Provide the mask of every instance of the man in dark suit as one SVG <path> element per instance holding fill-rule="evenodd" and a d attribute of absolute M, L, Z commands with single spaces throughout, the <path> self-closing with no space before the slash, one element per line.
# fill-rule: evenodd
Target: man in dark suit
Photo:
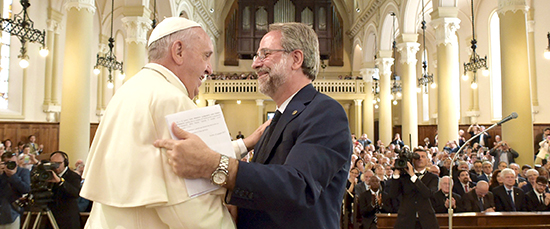
<path fill-rule="evenodd" d="M 362 217 L 362 224 L 364 229 L 376 229 L 377 225 L 376 214 L 379 213 L 390 212 L 391 210 L 390 202 L 388 194 L 381 189 L 381 185 L 380 180 L 377 176 L 371 176 L 367 182 L 369 183 L 370 189 L 359 196 L 359 205 L 360 213 Z"/>
<path fill-rule="evenodd" d="M 483 181 L 479 181 L 477 184 L 475 189 L 473 189 L 464 195 L 463 198 L 464 210 L 467 212 L 495 212 L 495 206 L 493 194 L 489 190 L 489 186 L 487 182 Z"/>
<path fill-rule="evenodd" d="M 18 166 L 16 153 L 9 151 L 1 154 L 0 169 L 0 228 L 20 228 L 20 216 L 22 212 L 17 211 L 11 204 L 22 196 L 30 191 L 30 174 L 29 170 Z"/>
<path fill-rule="evenodd" d="M 48 207 L 52 212 L 60 229 L 69 229 L 80 228 L 80 217 L 77 198 L 79 197 L 81 177 L 69 168 L 69 159 L 66 153 L 57 150 L 50 155 L 50 162 L 60 166 L 52 172 L 53 178 L 47 181 L 53 183 L 52 193 L 53 193 L 52 202 L 48 203 Z"/>
<path fill-rule="evenodd" d="M 548 193 L 544 190 L 548 187 L 548 179 L 543 176 L 536 177 L 535 188 L 527 193 L 526 192 L 527 210 L 530 211 L 550 211 L 550 193 Z"/>
<path fill-rule="evenodd" d="M 458 170 L 457 174 L 456 175 L 458 179 L 459 183 L 458 181 L 454 186 L 453 184 L 453 192 L 457 193 L 462 196 L 466 193 L 470 191 L 475 185 L 470 179 L 470 175 L 468 171 L 466 170 Z"/>
<path fill-rule="evenodd" d="M 484 163 L 480 160 L 475 160 L 473 164 L 473 168 L 469 171 L 470 175 L 471 180 L 472 178 L 472 182 L 476 182 L 476 184 L 479 180 L 479 178 L 482 174 L 483 176 L 483 167 L 482 163 Z"/>
<path fill-rule="evenodd" d="M 366 191 L 369 190 L 369 182 L 368 182 L 373 175 L 374 177 L 374 175 L 373 171 L 369 169 L 370 170 L 366 170 L 360 177 L 361 182 L 355 185 L 355 194 L 357 197 L 359 196 Z"/>
<path fill-rule="evenodd" d="M 490 181 L 492 174 L 493 170 L 493 166 L 491 162 L 487 161 L 484 161 L 482 165 L 482 169 L 483 171 L 482 175 L 478 176 L 478 180 L 482 180 L 488 182 Z"/>
<path fill-rule="evenodd" d="M 523 211 L 527 209 L 526 203 L 525 194 L 521 189 L 514 186 L 515 180 L 515 172 L 511 169 L 507 168 L 503 169 L 500 175 L 503 181 L 503 185 L 497 187 L 493 189 L 494 198 L 495 198 L 496 211 Z"/>
<path fill-rule="evenodd" d="M 539 175 L 539 172 L 535 169 L 528 169 L 526 172 L 527 182 L 528 180 L 527 184 L 520 188 L 526 193 L 526 194 L 534 189 L 536 180 Z"/>
<path fill-rule="evenodd" d="M 297 23 L 270 24 L 270 31 L 262 38 L 252 66 L 257 72 L 260 91 L 272 98 L 277 105 L 277 113 L 255 146 L 252 163 L 241 162 L 232 158 L 225 158 L 205 145 L 199 137 L 182 130 L 173 125 L 174 135 L 182 140 L 163 139 L 155 142 L 156 147 L 166 147 L 171 167 L 179 176 L 187 178 L 207 178 L 228 190 L 227 202 L 238 207 L 237 228 L 338 228 L 342 201 L 349 169 L 352 150 L 351 134 L 346 113 L 338 102 L 325 95 L 318 92 L 311 83 L 318 73 L 319 57 L 318 39 L 315 31 L 305 24 Z"/>
<path fill-rule="evenodd" d="M 404 228 L 412 228 L 412 224 L 416 228 L 423 228 L 428 229 L 439 228 L 435 213 L 430 201 L 430 199 L 437 190 L 438 178 L 437 176 L 426 171 L 426 167 L 429 161 L 427 153 L 424 149 L 417 149 L 413 152 L 416 153 L 421 157 L 418 159 L 413 159 L 414 169 L 411 163 L 407 162 L 407 167 L 404 171 L 396 170 L 392 178 L 388 182 L 390 198 L 397 198 L 401 193 L 402 199 L 398 211 L 397 221 L 394 226 L 395 229 Z"/>
<path fill-rule="evenodd" d="M 450 177 L 446 176 L 440 178 L 439 185 L 439 190 L 435 193 L 431 199 L 431 202 L 435 212 L 438 213 L 448 213 L 449 203 Z M 462 198 L 458 193 L 453 192 L 451 201 L 453 209 L 457 212 L 462 212 L 463 210 L 462 202 Z"/>

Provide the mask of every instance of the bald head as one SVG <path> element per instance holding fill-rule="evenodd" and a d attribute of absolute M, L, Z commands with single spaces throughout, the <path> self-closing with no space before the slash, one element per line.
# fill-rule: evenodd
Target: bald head
<path fill-rule="evenodd" d="M 489 184 L 485 181 L 478 181 L 478 182 L 476 186 L 476 193 L 478 197 L 483 197 L 488 193 L 489 189 Z"/>

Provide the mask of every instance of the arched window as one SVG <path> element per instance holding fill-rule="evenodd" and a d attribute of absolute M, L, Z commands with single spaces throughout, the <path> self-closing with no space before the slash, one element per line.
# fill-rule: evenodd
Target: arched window
<path fill-rule="evenodd" d="M 500 35 L 499 20 L 498 13 L 493 12 L 490 18 L 490 27 L 489 25 L 490 33 L 490 55 L 489 60 L 491 76 L 491 82 L 492 114 L 492 120 L 500 120 L 502 117 L 502 89 L 501 78 L 500 39 Z"/>
<path fill-rule="evenodd" d="M 0 109 L 8 109 L 8 103 L 9 99 L 8 95 L 9 89 L 9 76 L 10 54 L 10 41 L 11 37 L 10 33 L 2 31 L 0 41 Z M 12 1 L 10 0 L 4 0 L 2 10 L 3 8 L 2 17 L 7 18 L 11 17 L 12 13 L 11 9 Z"/>

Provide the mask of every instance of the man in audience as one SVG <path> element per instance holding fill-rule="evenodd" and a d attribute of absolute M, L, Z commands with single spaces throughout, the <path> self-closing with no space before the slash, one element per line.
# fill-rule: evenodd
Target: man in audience
<path fill-rule="evenodd" d="M 241 131 L 238 131 L 238 133 L 236 137 L 236 139 L 244 139 L 245 138 L 243 134 L 242 135 Z"/>
<path fill-rule="evenodd" d="M 548 185 L 548 181 L 545 177 L 539 176 L 536 180 L 534 187 L 534 189 L 526 193 L 527 211 L 550 211 L 550 193 L 546 192 Z"/>
<path fill-rule="evenodd" d="M 30 191 L 30 174 L 29 170 L 18 166 L 16 154 L 11 152 L 6 152 L 1 155 L 0 170 L 0 228 L 5 229 L 20 229 L 20 216 L 21 212 L 16 211 L 11 204 L 18 199 L 22 197 L 22 195 Z"/>
<path fill-rule="evenodd" d="M 419 154 L 420 159 L 413 159 L 414 169 L 412 164 L 407 161 L 407 167 L 404 171 L 396 170 L 392 178 L 388 182 L 390 198 L 396 198 L 402 194 L 402 200 L 399 206 L 397 218 L 394 228 L 398 229 L 403 228 L 411 228 L 413 224 L 415 228 L 434 229 L 439 227 L 430 199 L 437 190 L 438 178 L 437 176 L 426 171 L 426 167 L 428 163 L 429 159 L 426 151 L 422 149 L 417 149 L 413 152 Z"/>
<path fill-rule="evenodd" d="M 473 182 L 478 182 L 481 175 L 483 175 L 483 162 L 480 160 L 475 160 L 473 164 L 473 168 L 469 171 L 470 175 L 471 178 Z"/>
<path fill-rule="evenodd" d="M 510 169 L 514 170 L 516 177 L 514 186 L 521 188 L 525 185 L 527 184 L 527 180 L 519 175 L 521 172 L 519 165 L 516 163 L 511 163 L 509 166 Z"/>
<path fill-rule="evenodd" d="M 211 149 L 195 135 L 180 129 L 173 125 L 172 129 L 175 136 L 182 140 L 163 139 L 155 142 L 155 146 L 166 148 L 173 171 L 181 177 L 210 179 L 215 171 L 224 170 L 225 175 L 217 184 L 228 189 L 227 203 L 238 206 L 237 228 L 338 228 L 340 219 L 339 214 L 353 149 L 347 116 L 343 108 L 338 102 L 315 90 L 311 83 L 318 73 L 319 53 L 318 39 L 313 29 L 303 23 L 279 23 L 270 25 L 270 30 L 260 41 L 258 52 L 251 67 L 257 71 L 260 91 L 273 99 L 277 105 L 279 121 L 271 124 L 256 146 L 252 163 L 242 163 L 232 158 L 228 159 L 228 169 L 221 168 L 223 156 Z"/>
<path fill-rule="evenodd" d="M 369 136 L 365 133 L 364 132 L 358 140 L 362 145 L 366 147 L 367 146 L 371 144 L 373 142 L 367 137 Z"/>
<path fill-rule="evenodd" d="M 212 74 L 211 57 L 214 52 L 210 37 L 198 23 L 179 17 L 170 17 L 163 20 L 151 33 L 148 43 L 148 54 L 149 62 L 120 88 L 110 101 L 97 131 L 89 153 L 84 173 L 85 181 L 80 195 L 94 202 L 86 226 L 92 228 L 187 228 L 235 228 L 228 209 L 223 204 L 225 190 L 221 189 L 192 198 L 188 194 L 185 181 L 176 175 L 168 163 L 166 151 L 155 147 L 152 143 L 159 138 L 172 138 L 164 116 L 197 108 L 192 99 L 197 96 L 204 74 Z M 253 135 L 253 141 L 237 140 L 233 146 L 246 152 L 259 138 L 259 134 Z"/>
<path fill-rule="evenodd" d="M 453 193 L 451 201 L 449 201 L 450 180 L 450 176 L 443 176 L 439 181 L 439 190 L 431 197 L 431 202 L 436 213 L 448 213 L 449 203 L 451 203 L 452 207 L 455 211 L 455 213 L 463 211 L 462 201 L 462 197 L 458 194 L 454 192 Z"/>
<path fill-rule="evenodd" d="M 527 184 L 520 188 L 526 193 L 527 193 L 532 190 L 535 186 L 535 184 L 536 180 L 539 175 L 539 173 L 537 170 L 533 169 L 529 169 L 526 173 L 527 179 Z"/>
<path fill-rule="evenodd" d="M 489 184 L 485 181 L 479 181 L 476 186 L 476 188 L 470 191 L 463 196 L 463 200 L 464 208 L 466 212 L 495 212 L 495 206 L 493 194 L 489 190 Z"/>
<path fill-rule="evenodd" d="M 500 167 L 499 163 L 501 162 L 505 162 L 509 165 L 510 163 L 514 163 L 516 158 L 519 156 L 518 152 L 511 148 L 506 141 L 502 141 L 490 150 L 489 154 L 494 157 L 494 164 L 496 167 Z"/>
<path fill-rule="evenodd" d="M 526 175 L 527 170 L 532 169 L 532 167 L 530 165 L 526 164 L 525 164 L 521 167 L 522 171 L 520 174 L 520 176 L 526 179 L 527 179 L 527 173 Z"/>
<path fill-rule="evenodd" d="M 374 177 L 374 173 L 371 171 L 373 170 L 368 169 L 360 176 L 360 180 L 363 182 L 358 183 L 355 187 L 355 195 L 358 196 L 359 196 L 369 189 L 369 184 L 368 182 L 373 175 Z"/>
<path fill-rule="evenodd" d="M 526 204 L 525 193 L 521 189 L 514 186 L 515 182 L 515 173 L 512 169 L 506 168 L 501 171 L 500 175 L 503 181 L 503 185 L 497 187 L 493 189 L 494 198 L 495 198 L 496 211 L 523 211 L 527 209 Z"/>
<path fill-rule="evenodd" d="M 383 212 L 390 212 L 390 206 L 388 206 L 388 198 L 387 194 L 380 187 L 380 181 L 377 176 L 373 176 L 367 181 L 371 188 L 366 192 L 361 195 L 358 200 L 359 204 L 360 213 L 362 217 L 362 221 L 363 229 L 376 229 L 377 225 L 376 214 Z"/>
<path fill-rule="evenodd" d="M 52 171 L 53 177 L 50 181 L 49 179 L 48 182 L 53 183 L 52 191 L 53 195 L 52 197 L 53 201 L 48 203 L 48 207 L 52 212 L 60 229 L 71 229 L 80 228 L 80 217 L 77 198 L 79 197 L 81 177 L 69 168 L 69 159 L 67 154 L 61 151 L 55 151 L 50 156 L 50 162 L 59 166 Z"/>
<path fill-rule="evenodd" d="M 470 191 L 476 185 L 471 181 L 468 170 L 459 170 L 457 174 L 456 174 L 458 178 L 459 182 L 454 185 L 453 186 L 453 192 L 457 193 L 462 196 L 466 193 Z"/>

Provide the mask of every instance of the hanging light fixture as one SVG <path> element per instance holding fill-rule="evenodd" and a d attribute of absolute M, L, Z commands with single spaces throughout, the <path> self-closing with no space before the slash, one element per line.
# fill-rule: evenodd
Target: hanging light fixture
<path fill-rule="evenodd" d="M 549 31 L 547 35 L 548 41 L 548 46 L 544 53 L 544 57 L 547 59 L 550 59 L 550 33 Z"/>
<path fill-rule="evenodd" d="M 402 89 L 401 85 L 398 81 L 400 80 L 400 76 L 397 76 L 395 72 L 396 72 L 395 68 L 396 64 L 395 64 L 391 67 L 393 67 L 392 74 L 392 82 L 391 93 L 394 106 L 395 105 L 397 105 L 397 98 L 402 96 Z M 394 61 L 396 58 L 396 49 L 397 51 L 396 42 L 396 27 L 395 25 L 396 15 L 393 11 L 389 14 L 393 17 L 393 37 L 392 48 Z"/>
<path fill-rule="evenodd" d="M 434 81 L 433 74 L 428 73 L 427 68 L 427 63 L 426 44 L 425 40 L 426 34 L 426 26 L 425 15 L 424 0 L 422 0 L 422 21 L 421 26 L 423 33 L 423 54 L 422 52 L 423 58 L 422 66 L 423 72 L 422 70 L 422 75 L 418 80 L 417 87 L 417 91 L 419 94 L 422 90 L 423 87 L 426 94 L 428 93 L 428 85 L 429 85 L 433 88 L 437 87 Z"/>
<path fill-rule="evenodd" d="M 464 71 L 463 80 L 468 80 L 467 72 L 470 71 L 473 73 L 473 78 L 471 84 L 471 88 L 476 89 L 477 87 L 477 71 L 482 68 L 482 73 L 485 77 L 489 75 L 489 71 L 487 65 L 487 55 L 483 59 L 476 53 L 477 43 L 475 36 L 474 10 L 473 0 L 471 0 L 472 25 L 472 40 L 471 42 L 472 54 L 468 63 L 464 63 Z"/>
<path fill-rule="evenodd" d="M 27 10 L 30 5 L 29 0 L 21 0 L 22 10 L 20 13 L 14 15 L 13 19 L 5 18 L 1 18 L 0 29 L 5 32 L 17 37 L 21 43 L 20 55 L 17 56 L 20 60 L 19 65 L 23 68 L 27 68 L 29 65 L 26 45 L 27 42 L 38 43 L 42 45 L 41 49 L 39 53 L 42 57 L 46 57 L 49 53 L 49 52 L 45 45 L 45 30 L 34 29 L 34 22 L 30 18 L 28 14 Z"/>
<path fill-rule="evenodd" d="M 94 68 L 94 74 L 98 75 L 100 72 L 99 67 L 106 67 L 109 73 L 108 76 L 108 82 L 107 87 L 112 88 L 114 87 L 112 75 L 112 72 L 118 70 L 120 71 L 120 78 L 124 79 L 123 62 L 118 62 L 116 57 L 113 52 L 114 44 L 115 40 L 113 37 L 113 27 L 114 5 L 114 0 L 112 0 L 111 21 L 111 28 L 109 42 L 108 47 L 109 45 L 109 51 L 104 55 L 97 54 L 97 59 L 96 64 Z"/>
<path fill-rule="evenodd" d="M 156 15 L 157 7 L 156 0 L 154 0 L 153 14 L 152 25 L 152 29 L 154 29 L 156 27 L 157 23 Z"/>

